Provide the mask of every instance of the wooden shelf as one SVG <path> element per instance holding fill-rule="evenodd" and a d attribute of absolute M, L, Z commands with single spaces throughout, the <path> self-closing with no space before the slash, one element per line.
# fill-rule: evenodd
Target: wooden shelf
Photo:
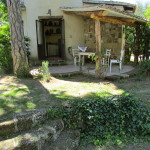
<path fill-rule="evenodd" d="M 57 35 L 61 35 L 61 33 L 51 33 L 51 35 L 45 35 L 48 36 Z"/>
<path fill-rule="evenodd" d="M 53 26 L 44 26 L 47 27 L 60 27 L 62 26 L 57 26 L 51 25 Z"/>

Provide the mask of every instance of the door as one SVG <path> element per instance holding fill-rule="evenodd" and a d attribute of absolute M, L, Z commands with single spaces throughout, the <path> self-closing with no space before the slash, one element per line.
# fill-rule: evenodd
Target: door
<path fill-rule="evenodd" d="M 36 20 L 36 29 L 37 41 L 38 55 L 39 60 L 41 60 L 45 59 L 47 54 L 45 45 L 44 30 L 44 22 L 41 20 Z"/>
<path fill-rule="evenodd" d="M 62 18 L 61 23 L 62 36 L 61 39 L 61 58 L 63 58 L 64 60 L 65 56 L 65 32 L 64 19 L 63 20 Z"/>

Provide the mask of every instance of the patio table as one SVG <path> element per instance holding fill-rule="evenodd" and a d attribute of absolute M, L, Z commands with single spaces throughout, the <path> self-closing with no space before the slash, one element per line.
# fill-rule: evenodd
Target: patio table
<path fill-rule="evenodd" d="M 79 52 L 79 63 L 81 60 L 81 56 L 82 58 L 82 67 L 84 64 L 84 56 L 94 56 L 96 54 L 93 52 Z"/>

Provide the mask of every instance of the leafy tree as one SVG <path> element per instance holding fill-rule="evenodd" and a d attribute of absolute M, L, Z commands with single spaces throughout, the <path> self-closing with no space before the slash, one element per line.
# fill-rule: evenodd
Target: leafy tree
<path fill-rule="evenodd" d="M 150 19 L 150 5 L 148 5 L 144 13 L 145 17 L 148 19 Z M 150 22 L 149 20 L 147 25 L 150 27 Z"/>
<path fill-rule="evenodd" d="M 135 28 L 127 26 L 125 28 L 125 51 L 126 49 L 125 54 L 125 63 L 130 62 L 130 58 L 132 53 L 133 53 L 134 43 L 134 38 Z"/>
<path fill-rule="evenodd" d="M 0 3 L 0 69 L 5 73 L 11 73 L 12 71 L 13 66 L 12 65 L 12 57 L 11 53 L 10 38 L 10 30 L 8 20 L 8 16 L 7 11 L 6 2 L 7 1 L 3 0 Z"/>
<path fill-rule="evenodd" d="M 144 26 L 140 25 L 135 29 L 130 27 L 126 27 L 125 29 L 126 35 L 126 52 L 125 59 L 127 63 L 130 59 L 130 56 L 132 52 L 134 55 L 134 64 L 137 65 L 138 63 L 138 56 L 140 55 L 142 60 L 147 59 L 149 58 L 149 54 L 148 51 L 150 48 L 150 24 L 148 24 Z M 148 19 L 150 19 L 150 5 L 149 5 L 146 3 L 144 4 L 139 1 L 137 1 L 137 6 L 136 15 L 139 15 L 143 17 L 145 16 Z"/>

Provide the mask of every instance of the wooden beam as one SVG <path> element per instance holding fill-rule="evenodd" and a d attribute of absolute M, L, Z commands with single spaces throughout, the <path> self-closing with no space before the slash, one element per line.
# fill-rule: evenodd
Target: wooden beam
<path fill-rule="evenodd" d="M 92 18 L 96 20 L 103 21 L 103 22 L 107 22 L 115 24 L 119 24 L 133 27 L 136 27 L 136 24 L 123 21 L 122 21 L 119 19 L 114 18 L 110 17 L 98 16 L 94 14 L 92 14 L 91 17 Z"/>
<path fill-rule="evenodd" d="M 93 15 L 102 16 L 106 16 L 108 13 L 108 11 L 104 10 L 100 10 L 102 11 L 96 11 L 90 14 Z"/>
<path fill-rule="evenodd" d="M 121 21 L 123 21 L 131 23 L 135 23 L 137 21 L 134 19 L 124 18 L 120 18 Z"/>
<path fill-rule="evenodd" d="M 74 11 L 70 12 L 64 12 L 69 14 L 72 13 L 77 15 L 88 16 L 90 17 L 92 14 L 100 16 L 106 16 L 108 13 L 109 12 L 105 10 L 102 10 L 98 11 L 82 11 L 72 12 Z"/>
<path fill-rule="evenodd" d="M 100 69 L 101 59 L 101 25 L 99 20 L 95 20 L 95 30 L 96 44 L 96 52 L 95 56 L 96 60 L 96 77 L 99 78 L 101 77 L 101 69 L 100 71 L 101 67 Z"/>

